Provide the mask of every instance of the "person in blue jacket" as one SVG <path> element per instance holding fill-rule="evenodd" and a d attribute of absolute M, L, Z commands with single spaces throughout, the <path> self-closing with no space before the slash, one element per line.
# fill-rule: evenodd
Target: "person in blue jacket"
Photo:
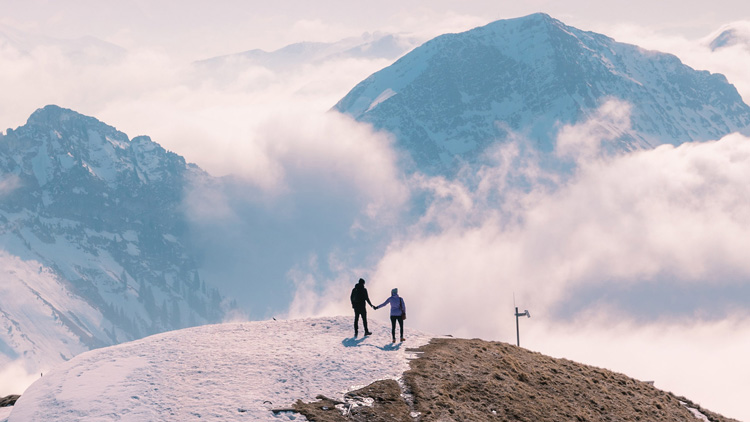
<path fill-rule="evenodd" d="M 396 343 L 395 330 L 396 322 L 399 322 L 400 334 L 400 340 L 401 342 L 405 341 L 404 335 L 403 322 L 406 318 L 406 310 L 404 300 L 398 294 L 398 288 L 393 288 L 391 292 L 391 296 L 381 304 L 375 307 L 376 310 L 390 303 L 390 317 L 392 325 L 392 342 Z"/>

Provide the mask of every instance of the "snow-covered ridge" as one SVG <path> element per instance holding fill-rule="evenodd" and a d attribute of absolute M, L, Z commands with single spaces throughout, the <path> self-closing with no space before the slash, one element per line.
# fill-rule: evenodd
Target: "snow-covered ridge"
<path fill-rule="evenodd" d="M 156 335 L 132 342 L 84 353 L 56 368 L 33 384 L 16 404 L 10 416 L 10 422 L 38 420 L 73 421 L 83 420 L 162 421 L 213 420 L 289 420 L 285 414 L 275 416 L 271 410 L 288 407 L 298 399 L 312 400 L 319 394 L 340 398 L 346 392 L 379 379 L 398 379 L 408 367 L 409 354 L 405 348 L 422 346 L 432 337 L 406 328 L 406 343 L 390 343 L 390 327 L 371 315 L 372 336 L 352 339 L 352 317 L 339 317 L 223 324 L 190 328 Z"/>

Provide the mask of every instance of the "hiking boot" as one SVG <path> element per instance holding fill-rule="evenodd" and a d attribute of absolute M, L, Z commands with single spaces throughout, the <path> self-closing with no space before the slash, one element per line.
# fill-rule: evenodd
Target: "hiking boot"
<path fill-rule="evenodd" d="M 406 339 L 402 337 L 400 340 L 402 342 L 406 341 L 404 340 Z"/>
<path fill-rule="evenodd" d="M 366 331 L 364 335 L 367 336 L 372 335 L 372 332 Z"/>
<path fill-rule="evenodd" d="M 395 343 L 397 341 L 394 339 L 393 338 L 392 343 Z"/>

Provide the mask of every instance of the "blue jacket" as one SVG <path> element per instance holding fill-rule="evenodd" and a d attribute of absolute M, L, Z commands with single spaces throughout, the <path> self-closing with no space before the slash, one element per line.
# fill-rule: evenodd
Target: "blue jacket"
<path fill-rule="evenodd" d="M 390 297 L 384 302 L 380 305 L 377 306 L 378 309 L 384 306 L 390 302 L 391 307 L 390 314 L 392 316 L 400 316 L 406 312 L 405 304 L 402 298 L 397 294 L 395 294 Z"/>

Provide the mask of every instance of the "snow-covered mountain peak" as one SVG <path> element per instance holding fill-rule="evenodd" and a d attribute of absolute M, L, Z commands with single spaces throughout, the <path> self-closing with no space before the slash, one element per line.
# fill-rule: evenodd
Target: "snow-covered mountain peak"
<path fill-rule="evenodd" d="M 33 112 L 27 121 L 27 125 L 31 125 L 47 127 L 58 127 L 65 122 L 72 120 L 87 120 L 89 124 L 93 122 L 102 123 L 94 118 L 86 116 L 72 110 L 63 108 L 56 105 L 48 105 Z"/>
<path fill-rule="evenodd" d="M 129 139 L 127 135 L 96 119 L 56 106 L 48 106 L 34 112 L 25 125 L 0 136 L 0 182 L 9 186 L 0 198 L 0 261 L 6 267 L 18 268 L 5 278 L 3 293 L 0 297 L 0 365 L 17 358 L 34 371 L 88 349 L 141 337 L 147 334 L 218 320 L 222 318 L 221 295 L 202 280 L 187 235 L 184 199 L 194 179 L 210 177 L 195 166 L 186 164 L 185 159 L 166 150 L 146 136 Z M 26 297 L 27 309 L 19 311 L 13 301 Z"/>
<path fill-rule="evenodd" d="M 713 52 L 721 49 L 735 46 L 739 46 L 744 48 L 750 50 L 750 21 L 739 21 L 722 27 L 718 32 L 711 36 L 709 36 L 708 46 Z"/>
<path fill-rule="evenodd" d="M 543 12 L 539 12 L 521 17 L 495 21 L 483 26 L 476 28 L 486 32 L 499 31 L 503 32 L 508 30 L 513 31 L 530 31 L 535 33 L 539 33 L 543 31 L 565 30 L 572 29 L 560 21 Z"/>
<path fill-rule="evenodd" d="M 37 186 L 42 187 L 54 180 L 58 182 L 69 177 L 77 180 L 91 178 L 105 183 L 109 189 L 117 189 L 121 182 L 131 178 L 141 183 L 148 183 L 157 180 L 167 180 L 170 176 L 180 178 L 188 167 L 182 157 L 167 151 L 147 137 L 137 137 L 130 141 L 126 134 L 95 119 L 55 105 L 49 105 L 34 112 L 23 127 L 8 132 L 0 141 L 0 147 L 15 164 L 15 172 L 20 175 L 33 175 Z"/>
<path fill-rule="evenodd" d="M 408 151 L 419 169 L 432 173 L 450 173 L 459 162 L 474 161 L 491 144 L 506 139 L 508 130 L 524 134 L 541 151 L 553 151 L 556 132 L 562 125 L 575 123 L 592 115 L 599 106 L 612 98 L 631 104 L 632 128 L 618 139 L 618 147 L 627 150 L 651 147 L 660 144 L 715 139 L 734 131 L 750 132 L 750 110 L 724 76 L 695 70 L 685 65 L 674 55 L 645 50 L 634 45 L 619 43 L 607 36 L 573 28 L 545 14 L 533 14 L 525 17 L 499 21 L 462 33 L 441 35 L 408 53 L 392 65 L 372 75 L 352 89 L 334 108 L 395 135 L 399 146 Z"/>

